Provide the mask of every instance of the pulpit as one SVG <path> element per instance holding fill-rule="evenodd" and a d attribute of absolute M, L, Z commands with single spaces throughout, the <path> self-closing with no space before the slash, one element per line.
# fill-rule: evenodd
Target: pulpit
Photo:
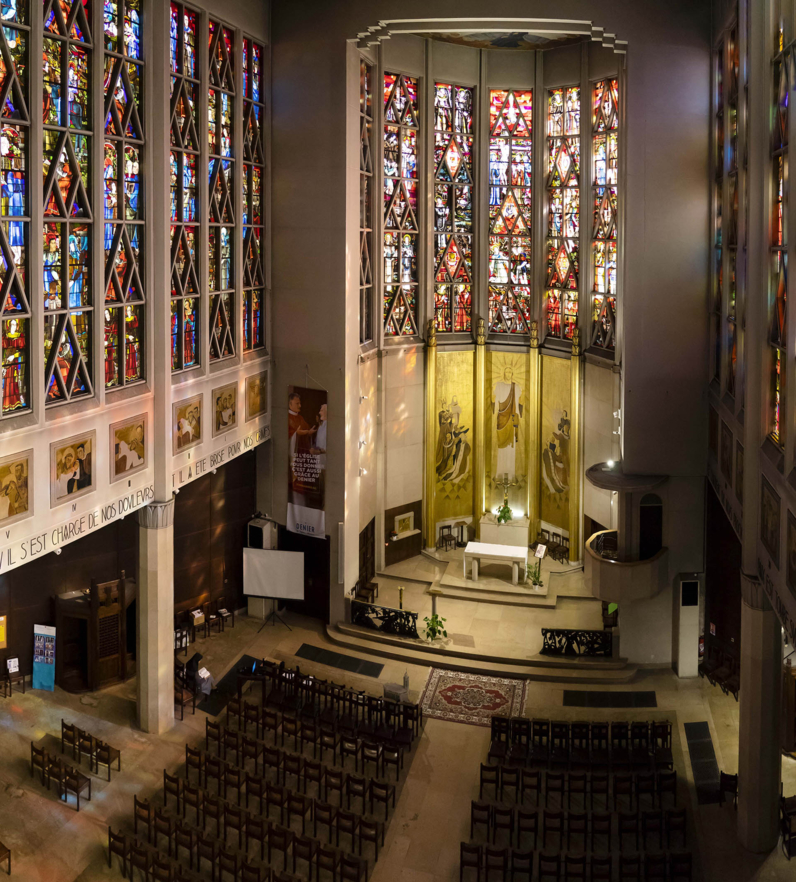
<path fill-rule="evenodd" d="M 137 592 L 135 581 L 126 577 L 123 570 L 118 579 L 98 583 L 93 580 L 89 588 L 70 592 L 57 596 L 55 600 L 57 644 L 56 655 L 56 684 L 70 692 L 94 691 L 110 684 L 123 681 L 133 672 L 135 649 L 135 603 Z"/>

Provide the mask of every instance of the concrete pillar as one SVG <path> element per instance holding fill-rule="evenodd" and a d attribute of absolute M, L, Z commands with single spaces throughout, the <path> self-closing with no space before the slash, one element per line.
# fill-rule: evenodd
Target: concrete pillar
<path fill-rule="evenodd" d="M 527 400 L 529 425 L 528 438 L 528 497 L 527 506 L 529 525 L 528 544 L 533 544 L 539 536 L 540 524 L 541 443 L 541 362 L 540 343 L 538 335 L 538 324 L 535 319 L 531 324 L 531 336 L 529 348 L 529 376 Z"/>
<path fill-rule="evenodd" d="M 485 392 L 486 385 L 485 368 L 485 349 L 486 335 L 484 318 L 478 318 L 475 353 L 474 398 L 474 413 L 475 443 L 473 464 L 474 490 L 473 518 L 476 539 L 480 541 L 480 531 L 481 519 L 486 509 L 485 490 L 486 471 L 485 466 L 486 432 L 486 415 Z"/>
<path fill-rule="evenodd" d="M 571 356 L 570 419 L 570 470 L 569 503 L 569 561 L 574 564 L 582 560 L 581 543 L 581 497 L 583 477 L 581 436 L 582 404 L 582 359 L 580 343 L 580 330 L 576 328 L 573 336 Z"/>
<path fill-rule="evenodd" d="M 174 602 L 173 579 L 173 544 L 174 498 L 168 502 L 149 505 L 138 511 L 139 533 L 137 658 L 138 712 L 139 725 L 142 730 L 154 734 L 162 734 L 174 725 Z"/>
<path fill-rule="evenodd" d="M 776 846 L 778 839 L 778 808 L 781 774 L 780 726 L 782 649 L 780 623 L 759 582 L 742 575 L 743 602 L 742 607 L 740 684 L 738 837 L 744 847 L 755 853 L 767 853 Z"/>
<path fill-rule="evenodd" d="M 437 337 L 434 323 L 432 318 L 428 323 L 428 330 L 426 346 L 425 415 L 425 479 L 423 507 L 424 516 L 423 530 L 426 549 L 433 552 L 436 548 L 435 492 L 436 484 L 435 457 L 435 449 L 436 427 L 435 423 L 436 365 Z"/>

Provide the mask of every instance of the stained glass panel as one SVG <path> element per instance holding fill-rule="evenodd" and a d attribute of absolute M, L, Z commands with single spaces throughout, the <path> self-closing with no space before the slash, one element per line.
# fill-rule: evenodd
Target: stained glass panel
<path fill-rule="evenodd" d="M 229 28 L 211 19 L 209 25 L 208 71 L 210 87 L 208 94 L 208 219 L 209 223 L 208 260 L 210 303 L 210 359 L 214 360 L 234 355 L 234 327 L 230 320 L 234 297 L 233 249 L 235 221 L 237 213 L 234 182 L 235 176 L 235 159 L 233 155 L 235 79 L 234 32 Z"/>
<path fill-rule="evenodd" d="M 399 74 L 385 73 L 383 86 L 384 120 L 383 146 L 384 150 L 384 240 L 382 253 L 384 265 L 383 318 L 385 336 L 410 336 L 418 333 L 417 292 L 418 231 L 417 212 L 418 187 L 417 182 L 417 139 L 419 130 L 417 80 Z"/>
<path fill-rule="evenodd" d="M 547 331 L 549 336 L 571 340 L 577 325 L 579 280 L 580 274 L 578 249 L 580 213 L 580 90 L 578 86 L 549 90 L 547 105 L 547 156 L 548 230 L 547 234 L 546 301 Z"/>
<path fill-rule="evenodd" d="M 198 14 L 180 3 L 172 2 L 170 6 L 171 113 L 170 194 L 171 207 L 172 349 L 172 371 L 179 371 L 200 364 L 196 334 L 199 321 L 199 290 L 196 247 L 199 217 L 197 202 L 197 170 L 199 143 L 196 127 L 197 99 L 200 83 L 197 76 L 196 55 Z"/>
<path fill-rule="evenodd" d="M 373 223 L 372 214 L 373 184 L 373 81 L 374 71 L 372 64 L 360 57 L 360 103 L 359 112 L 360 138 L 359 143 L 360 225 L 360 254 L 359 259 L 360 277 L 359 281 L 360 295 L 360 343 L 366 343 L 373 339 L 372 305 L 373 299 Z"/>
<path fill-rule="evenodd" d="M 105 154 L 104 169 L 105 335 L 105 380 L 107 388 L 121 386 L 144 379 L 143 348 L 145 322 L 142 254 L 143 224 L 143 201 L 141 197 L 141 152 L 144 142 L 140 85 L 142 80 L 140 33 L 141 0 L 105 0 L 104 25 L 106 48 L 104 75 Z"/>
<path fill-rule="evenodd" d="M 779 445 L 784 445 L 783 427 L 787 425 L 782 410 L 784 401 L 783 388 L 786 373 L 783 369 L 783 354 L 786 350 L 788 331 L 788 261 L 787 257 L 788 239 L 787 214 L 789 163 L 788 151 L 789 79 L 790 63 L 781 46 L 776 51 L 773 67 L 773 97 L 774 111 L 771 146 L 771 164 L 773 189 L 770 250 L 771 258 L 770 293 L 771 312 L 769 340 L 772 352 L 771 405 L 771 437 Z"/>

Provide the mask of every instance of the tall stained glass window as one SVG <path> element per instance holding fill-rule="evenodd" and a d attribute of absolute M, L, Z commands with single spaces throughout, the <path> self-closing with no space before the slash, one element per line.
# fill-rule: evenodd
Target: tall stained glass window
<path fill-rule="evenodd" d="M 88 20 L 92 4 L 87 0 L 44 0 L 43 71 L 43 140 L 44 212 L 43 243 L 45 386 L 48 403 L 61 402 L 92 393 L 92 361 L 93 293 L 91 289 L 90 244 L 93 217 L 87 186 L 89 176 L 92 134 L 89 95 L 93 44 Z"/>
<path fill-rule="evenodd" d="M 372 244 L 373 218 L 372 216 L 373 184 L 373 66 L 361 57 L 360 65 L 360 256 L 360 343 L 367 343 L 373 339 L 372 305 L 373 289 Z"/>
<path fill-rule="evenodd" d="M 435 262 L 434 315 L 436 329 L 440 332 L 468 332 L 471 327 L 472 283 L 473 181 L 473 89 L 439 82 L 435 84 L 434 113 L 434 158 L 435 166 L 434 189 L 434 258 Z"/>
<path fill-rule="evenodd" d="M 384 286 L 383 307 L 384 333 L 386 337 L 416 335 L 418 331 L 418 171 L 417 167 L 419 126 L 417 79 L 399 74 L 385 73 L 383 95 L 384 107 L 384 209 L 383 282 Z"/>
<path fill-rule="evenodd" d="M 771 157 L 773 178 L 771 262 L 771 284 L 773 304 L 769 339 L 772 352 L 771 365 L 771 436 L 776 443 L 783 444 L 781 430 L 784 375 L 782 369 L 786 347 L 787 301 L 787 250 L 786 195 L 788 183 L 788 60 L 784 51 L 784 40 L 782 30 L 778 28 L 775 35 L 775 53 L 773 71 L 773 96 L 774 110 Z"/>
<path fill-rule="evenodd" d="M 548 336 L 570 340 L 577 324 L 580 265 L 579 247 L 580 219 L 579 209 L 580 187 L 580 87 L 552 89 L 548 94 L 547 113 L 547 151 L 548 165 L 547 186 L 549 207 L 548 216 L 546 283 L 546 318 Z"/>
<path fill-rule="evenodd" d="M 719 379 L 721 372 L 721 343 L 723 267 L 723 228 L 722 223 L 724 155 L 724 45 L 722 42 L 714 54 L 714 75 L 715 81 L 714 92 L 716 105 L 713 124 L 714 157 L 715 179 L 713 185 L 713 257 L 711 303 L 713 344 L 712 372 L 715 379 Z"/>
<path fill-rule="evenodd" d="M 103 194 L 104 202 L 105 303 L 104 315 L 105 385 L 110 389 L 144 379 L 143 347 L 144 333 L 144 290 L 142 282 L 142 243 L 144 235 L 144 207 L 141 195 L 141 174 L 144 139 L 141 111 L 141 88 L 143 80 L 141 31 L 141 0 L 104 0 L 104 138 Z"/>
<path fill-rule="evenodd" d="M 15 414 L 30 408 L 29 375 L 30 304 L 29 298 L 28 247 L 30 229 L 27 184 L 28 143 L 30 134 L 28 59 L 30 33 L 27 4 L 3 1 L 1 8 L 0 48 L 4 100 L 0 109 L 2 132 L 0 136 L 0 183 L 2 187 L 0 199 L 0 384 L 2 395 L 2 416 Z"/>
<path fill-rule="evenodd" d="M 209 20 L 209 50 L 208 137 L 209 152 L 208 173 L 209 228 L 208 237 L 208 286 L 210 294 L 210 359 L 215 360 L 234 355 L 234 329 L 232 324 L 234 293 L 234 238 L 235 234 L 234 161 L 233 155 L 235 83 L 234 76 L 234 31 L 218 22 Z"/>
<path fill-rule="evenodd" d="M 197 12 L 173 1 L 170 5 L 170 65 L 171 69 L 170 134 L 170 220 L 171 250 L 171 359 L 173 371 L 179 371 L 199 365 L 200 355 L 197 337 L 199 320 L 200 298 L 197 251 L 199 224 L 197 205 L 197 172 L 199 157 L 199 142 L 196 125 L 196 114 L 200 81 L 197 68 Z"/>
<path fill-rule="evenodd" d="M 491 90 L 490 96 L 488 277 L 489 289 L 489 331 L 502 334 L 530 334 L 531 313 L 532 245 L 531 241 L 532 201 L 532 91 Z"/>
<path fill-rule="evenodd" d="M 593 313 L 592 345 L 605 349 L 614 350 L 616 343 L 617 229 L 618 197 L 618 80 L 614 78 L 595 82 L 592 91 L 592 164 L 593 184 L 592 189 L 593 211 L 592 235 Z"/>
<path fill-rule="evenodd" d="M 728 260 L 727 334 L 727 364 L 726 385 L 727 391 L 730 395 L 735 396 L 735 385 L 737 354 L 737 335 L 736 312 L 738 255 L 739 187 L 738 143 L 738 116 L 740 61 L 737 26 L 731 30 L 727 41 L 728 67 L 727 112 L 729 132 L 728 171 L 728 182 L 729 188 L 726 244 Z"/>
<path fill-rule="evenodd" d="M 265 346 L 264 326 L 265 322 L 264 182 L 265 176 L 265 93 L 263 77 L 264 46 L 248 38 L 243 39 L 243 53 L 244 138 L 243 145 L 243 208 L 242 215 L 244 252 L 243 277 L 243 350 L 252 350 Z"/>

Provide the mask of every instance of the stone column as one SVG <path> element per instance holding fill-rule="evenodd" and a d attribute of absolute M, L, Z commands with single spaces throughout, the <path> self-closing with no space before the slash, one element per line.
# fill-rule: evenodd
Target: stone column
<path fill-rule="evenodd" d="M 486 381 L 485 374 L 485 323 L 483 318 L 478 318 L 475 354 L 474 397 L 474 412 L 475 444 L 473 467 L 473 483 L 474 487 L 473 514 L 476 540 L 480 540 L 480 523 L 486 507 L 485 496 L 485 463 L 486 433 L 485 388 Z"/>
<path fill-rule="evenodd" d="M 759 581 L 742 574 L 741 664 L 740 680 L 738 837 L 742 845 L 754 853 L 767 853 L 776 846 L 778 839 L 778 804 L 780 792 L 781 766 L 780 724 L 782 651 L 780 623 L 763 590 Z"/>
<path fill-rule="evenodd" d="M 529 544 L 534 543 L 539 536 L 540 520 L 541 443 L 541 365 L 540 344 L 538 334 L 538 324 L 535 319 L 531 324 L 531 335 L 529 353 L 529 378 L 527 398 L 527 407 L 529 412 L 528 451 L 528 497 L 527 506 L 529 525 Z"/>
<path fill-rule="evenodd" d="M 581 561 L 581 510 L 582 462 L 580 435 L 582 388 L 582 363 L 580 343 L 580 331 L 576 328 L 573 336 L 571 356 L 570 449 L 569 514 L 569 562 Z"/>
<path fill-rule="evenodd" d="M 436 349 L 437 345 L 436 332 L 433 319 L 429 319 L 426 349 L 425 416 L 425 474 L 423 530 L 426 550 L 436 550 L 436 527 L 434 506 L 436 466 L 435 460 L 436 438 L 437 434 L 435 408 L 436 378 Z"/>
<path fill-rule="evenodd" d="M 137 662 L 138 708 L 139 725 L 142 730 L 154 734 L 162 734 L 174 724 L 174 602 L 173 579 L 173 542 L 174 498 L 165 503 L 155 503 L 138 510 L 139 532 Z"/>

